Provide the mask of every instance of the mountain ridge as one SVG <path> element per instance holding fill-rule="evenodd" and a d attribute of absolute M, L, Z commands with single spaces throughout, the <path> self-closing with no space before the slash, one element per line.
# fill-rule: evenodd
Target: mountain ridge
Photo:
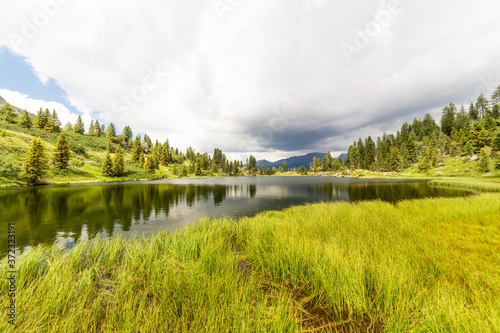
<path fill-rule="evenodd" d="M 326 154 L 327 153 L 312 152 L 314 153 L 309 153 L 305 155 L 289 157 L 290 158 L 281 159 L 275 162 L 271 162 L 265 159 L 257 161 L 257 169 L 262 163 L 264 166 L 264 168 L 274 168 L 272 167 L 278 168 L 283 165 L 283 162 L 286 162 L 288 168 L 298 168 L 302 165 L 308 168 L 310 163 L 312 163 L 314 157 L 319 158 L 321 161 Z M 348 155 L 344 153 L 340 155 L 339 154 L 339 158 L 346 159 L 344 158 Z"/>

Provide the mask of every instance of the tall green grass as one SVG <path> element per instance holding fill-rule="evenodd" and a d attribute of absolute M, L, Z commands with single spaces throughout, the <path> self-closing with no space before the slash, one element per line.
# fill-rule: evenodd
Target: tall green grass
<path fill-rule="evenodd" d="M 495 179 L 473 178 L 461 178 L 457 179 L 438 179 L 432 180 L 428 183 L 433 186 L 439 186 L 450 187 L 468 190 L 472 190 L 482 192 L 500 192 L 500 178 Z"/>
<path fill-rule="evenodd" d="M 320 332 L 500 332 L 500 194 L 484 194 L 474 197 L 404 201 L 396 205 L 380 202 L 318 204 L 295 207 L 279 212 L 269 212 L 235 221 L 226 219 L 206 220 L 175 233 L 162 232 L 148 239 L 116 239 L 81 243 L 72 250 L 63 252 L 41 247 L 26 253 L 18 260 L 18 303 L 16 328 L 9 326 L 4 318 L 0 322 L 0 331 L 17 332 Z M 0 270 L 0 294 L 6 295 L 6 266 Z M 7 306 L 7 296 L 0 299 L 1 309 Z"/>

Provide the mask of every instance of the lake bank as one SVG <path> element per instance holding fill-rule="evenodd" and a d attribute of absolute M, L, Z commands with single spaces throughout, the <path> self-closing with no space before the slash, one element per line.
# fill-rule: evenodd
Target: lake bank
<path fill-rule="evenodd" d="M 78 241 L 96 238 L 107 238 L 119 235 L 130 237 L 135 233 L 149 236 L 161 230 L 173 231 L 204 218 L 220 218 L 227 217 L 238 218 L 254 216 L 260 212 L 319 202 L 357 202 L 365 200 L 379 200 L 394 203 L 403 200 L 431 197 L 447 197 L 472 195 L 467 190 L 429 186 L 427 182 L 415 179 L 410 181 L 402 179 L 358 179 L 303 176 L 299 177 L 249 177 L 191 178 L 136 182 L 104 183 L 93 183 L 14 188 L 0 190 L 0 210 L 2 214 L 0 229 L 8 228 L 8 223 L 16 224 L 17 248 L 23 251 L 39 244 L 49 245 L 54 244 L 62 248 L 71 248 Z M 6 234 L 0 234 L 0 243 L 7 242 Z M 0 249 L 0 259 L 5 253 L 6 249 Z"/>
<path fill-rule="evenodd" d="M 500 274 L 498 267 L 500 248 L 499 194 L 482 194 L 478 196 L 403 201 L 396 204 L 374 202 L 315 204 L 262 213 L 252 218 L 205 220 L 174 233 L 163 232 L 144 240 L 115 238 L 78 244 L 73 250 L 61 252 L 42 247 L 36 248 L 18 259 L 17 331 L 28 332 L 42 330 L 51 332 L 66 331 L 106 332 L 117 331 L 198 331 L 217 332 L 292 331 L 303 332 L 322 329 L 353 331 L 473 331 L 496 332 L 500 327 Z M 2 267 L 0 291 L 5 294 L 7 269 Z M 0 323 L 0 329 L 13 332 L 5 320 Z M 6 308 L 8 299 L 1 299 L 0 306 Z"/>

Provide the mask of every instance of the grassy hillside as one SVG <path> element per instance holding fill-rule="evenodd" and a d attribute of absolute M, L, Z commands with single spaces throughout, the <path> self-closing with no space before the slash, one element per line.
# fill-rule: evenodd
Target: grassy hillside
<path fill-rule="evenodd" d="M 165 178 L 175 178 L 180 177 L 173 173 L 173 165 L 161 166 L 159 170 L 153 173 L 148 172 L 139 167 L 138 163 L 131 161 L 130 147 L 124 147 L 125 166 L 126 172 L 124 177 L 105 177 L 101 175 L 102 161 L 109 142 L 105 138 L 78 134 L 71 131 L 64 131 L 68 139 L 72 155 L 69 167 L 63 171 L 51 166 L 44 180 L 47 183 L 58 183 L 100 181 L 116 181 Z M 51 158 L 55 150 L 55 146 L 59 134 L 36 128 L 25 129 L 15 124 L 8 124 L 0 122 L 0 158 L 0 186 L 10 186 L 25 185 L 26 183 L 22 178 L 22 164 L 33 137 L 40 136 L 46 149 L 46 156 Z M 203 170 L 204 175 L 209 175 L 208 170 Z M 188 177 L 193 177 L 194 173 L 188 173 Z M 118 143 L 113 143 L 112 147 L 117 147 Z M 174 156 L 179 161 L 183 161 L 178 156 Z"/>
<path fill-rule="evenodd" d="M 17 332 L 114 332 L 118 331 L 145 332 L 381 332 L 500 332 L 500 213 L 500 194 L 482 194 L 473 197 L 404 201 L 395 205 L 379 202 L 318 204 L 295 207 L 279 212 L 267 212 L 237 221 L 223 219 L 202 221 L 175 233 L 162 232 L 145 240 L 115 238 L 111 240 L 80 243 L 73 250 L 60 252 L 40 246 L 18 258 Z M 7 266 L 0 267 L 0 293 L 4 295 L 8 290 Z M 0 324 L 0 331 L 15 332 L 4 319 Z M 6 308 L 8 300 L 0 298 L 0 307 Z"/>

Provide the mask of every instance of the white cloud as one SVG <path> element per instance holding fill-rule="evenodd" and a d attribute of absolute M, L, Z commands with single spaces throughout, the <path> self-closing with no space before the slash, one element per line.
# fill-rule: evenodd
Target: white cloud
<path fill-rule="evenodd" d="M 28 110 L 29 112 L 36 113 L 41 107 L 44 111 L 47 107 L 51 112 L 55 110 L 63 126 L 69 121 L 73 124 L 76 122 L 78 115 L 70 112 L 67 107 L 62 104 L 58 102 L 52 101 L 47 101 L 30 98 L 29 95 L 21 93 L 16 91 L 12 91 L 7 89 L 0 89 L 0 95 L 9 103 L 13 105 L 22 109 Z M 81 117 L 85 124 L 89 124 L 92 118 L 89 114 L 85 114 Z"/>
<path fill-rule="evenodd" d="M 500 2 L 491 0 L 444 0 L 437 3 L 429 0 L 401 2 L 394 12 L 384 12 L 394 1 L 301 0 L 251 1 L 148 1 L 89 0 L 84 2 L 55 0 L 6 2 L 3 6 L 8 13 L 0 23 L 0 43 L 27 58 L 42 81 L 52 78 L 66 91 L 70 101 L 79 111 L 114 122 L 119 128 L 129 124 L 135 132 L 147 132 L 161 141 L 168 137 L 172 143 L 182 148 L 191 145 L 198 150 L 209 151 L 217 146 L 225 151 L 278 158 L 304 151 L 340 151 L 360 136 L 379 135 L 384 131 L 396 131 L 398 123 L 393 120 L 411 121 L 413 117 L 453 102 L 459 103 L 476 89 L 482 78 L 492 74 L 500 81 L 499 47 L 496 42 L 500 33 Z M 284 120 L 284 127 L 269 123 L 276 110 L 289 109 L 294 118 Z M 340 47 L 346 43 L 357 49 L 348 60 Z M 24 39 L 16 49 L 11 42 L 14 33 Z M 52 15 L 42 7 L 39 3 L 52 3 Z M 29 39 L 24 36 L 30 25 L 36 26 Z M 268 134 L 271 142 L 262 142 L 263 132 Z M 39 21 L 44 12 L 48 18 L 47 22 Z M 167 74 L 153 77 L 157 70 Z"/>

